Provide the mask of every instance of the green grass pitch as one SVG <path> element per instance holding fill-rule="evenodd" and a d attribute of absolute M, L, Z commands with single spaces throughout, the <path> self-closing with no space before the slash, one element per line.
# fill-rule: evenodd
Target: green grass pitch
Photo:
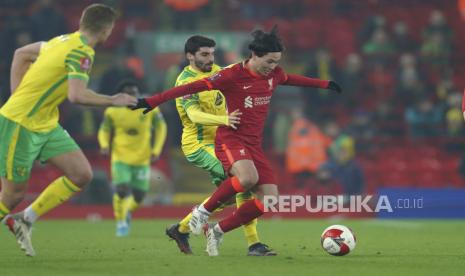
<path fill-rule="evenodd" d="M 222 275 L 343 275 L 465 275 L 465 221 L 461 220 L 313 220 L 264 220 L 259 222 L 259 230 L 262 241 L 268 244 L 278 252 L 278 257 L 246 257 L 246 243 L 241 229 L 229 233 L 222 244 L 219 257 L 208 257 L 204 251 L 205 237 L 191 237 L 191 242 L 195 255 L 187 256 L 181 254 L 173 241 L 169 241 L 164 233 L 165 227 L 175 221 L 159 220 L 135 220 L 132 225 L 131 236 L 117 239 L 114 235 L 114 221 L 89 222 L 85 221 L 44 220 L 37 223 L 33 232 L 33 241 L 37 255 L 31 258 L 23 255 L 11 234 L 3 227 L 0 232 L 0 275 L 5 276 L 32 275 L 129 275 L 133 276 L 144 275 Z M 332 224 L 343 224 L 352 228 L 357 235 L 357 246 L 351 254 L 341 257 L 330 256 L 320 248 L 320 235 L 323 229 Z"/>

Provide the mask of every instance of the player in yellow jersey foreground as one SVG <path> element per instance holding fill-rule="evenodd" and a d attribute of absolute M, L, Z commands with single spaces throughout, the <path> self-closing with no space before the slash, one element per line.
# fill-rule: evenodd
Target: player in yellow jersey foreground
<path fill-rule="evenodd" d="M 142 114 L 142 111 L 133 111 L 126 107 L 110 107 L 105 110 L 103 121 L 99 130 L 98 136 L 101 152 L 106 155 L 109 154 L 111 148 L 111 168 L 112 182 L 115 187 L 115 192 L 113 198 L 113 207 L 116 224 L 116 236 L 121 237 L 129 235 L 131 215 L 139 206 L 149 188 L 150 180 L 150 162 L 158 160 L 165 142 L 167 133 L 167 125 L 158 107 L 152 111 L 147 115 Z M 119 84 L 116 92 L 121 93 L 126 93 L 133 96 L 139 96 L 139 88 L 136 82 L 125 80 Z M 154 131 L 154 141 L 152 146 L 151 142 L 152 128 Z"/>
<path fill-rule="evenodd" d="M 107 40 L 111 33 L 117 16 L 113 8 L 100 4 L 94 4 L 87 7 L 82 13 L 78 32 L 62 35 L 45 42 L 37 42 L 17 49 L 13 58 L 11 74 L 11 96 L 0 110 L 0 132 L 2 136 L 0 143 L 0 172 L 2 187 L 0 195 L 0 218 L 15 235 L 19 244 L 28 256 L 36 255 L 31 240 L 31 226 L 42 215 L 64 202 L 90 182 L 93 176 L 90 164 L 76 143 L 58 123 L 59 117 L 58 107 L 67 97 L 72 103 L 97 106 L 132 106 L 137 102 L 135 97 L 123 93 L 112 96 L 100 95 L 86 87 L 94 58 L 94 47 Z M 8 215 L 22 200 L 27 190 L 31 170 L 35 159 L 54 165 L 62 171 L 63 175 L 48 185 L 35 201 L 22 212 L 12 215 Z"/>
<path fill-rule="evenodd" d="M 218 186 L 226 177 L 222 164 L 216 157 L 214 147 L 215 136 L 217 127 L 221 125 L 228 126 L 235 129 L 240 122 L 240 111 L 234 111 L 228 114 L 224 97 L 220 91 L 212 90 L 186 96 L 176 99 L 176 106 L 183 125 L 182 148 L 187 160 L 196 166 L 206 170 L 210 173 L 213 183 Z M 207 37 L 195 35 L 189 38 L 185 44 L 185 54 L 189 63 L 179 75 L 176 82 L 176 86 L 185 84 L 211 76 L 222 69 L 214 63 L 215 41 Z M 260 242 L 257 232 L 257 219 L 243 226 L 248 245 L 248 256 L 272 256 L 277 254 Z M 166 230 L 166 235 L 175 240 L 182 253 L 193 254 L 188 241 L 189 235 L 189 221 L 193 215 L 189 214 L 177 224 L 173 225 Z M 236 196 L 237 207 L 254 198 L 250 192 L 240 193 Z"/>

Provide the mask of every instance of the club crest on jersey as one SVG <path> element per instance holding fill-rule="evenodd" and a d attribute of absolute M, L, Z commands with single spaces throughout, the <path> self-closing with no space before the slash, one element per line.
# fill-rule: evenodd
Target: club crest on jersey
<path fill-rule="evenodd" d="M 221 94 L 218 92 L 215 100 L 215 104 L 216 106 L 220 106 L 223 102 L 223 98 Z"/>
<path fill-rule="evenodd" d="M 89 70 L 91 66 L 91 62 L 89 58 L 85 57 L 84 57 L 80 59 L 80 69 L 83 71 L 87 71 Z"/>
<path fill-rule="evenodd" d="M 269 78 L 271 79 L 268 79 L 269 89 L 270 90 L 274 89 L 273 88 L 273 78 Z"/>

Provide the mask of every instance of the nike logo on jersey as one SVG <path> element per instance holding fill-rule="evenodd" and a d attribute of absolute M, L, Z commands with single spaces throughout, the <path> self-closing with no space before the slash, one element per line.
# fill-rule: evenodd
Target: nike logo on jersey
<path fill-rule="evenodd" d="M 250 86 L 243 86 L 244 91 L 245 90 L 248 89 L 252 87 L 252 85 L 248 85 Z"/>

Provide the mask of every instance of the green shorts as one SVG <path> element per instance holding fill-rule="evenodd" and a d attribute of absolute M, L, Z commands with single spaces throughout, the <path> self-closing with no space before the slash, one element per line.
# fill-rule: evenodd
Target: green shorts
<path fill-rule="evenodd" d="M 148 191 L 150 182 L 150 165 L 131 165 L 121 162 L 112 162 L 112 184 L 117 185 L 127 184 L 132 188 L 144 191 Z"/>
<path fill-rule="evenodd" d="M 0 176 L 5 177 L 9 180 L 15 182 L 22 182 L 30 179 L 30 174 L 34 161 L 37 160 L 44 162 L 53 157 L 66 153 L 79 150 L 79 147 L 70 135 L 59 125 L 54 129 L 48 132 L 37 132 L 31 131 L 1 115 L 0 116 L 0 132 L 1 136 L 0 145 Z"/>
<path fill-rule="evenodd" d="M 210 174 L 213 184 L 217 186 L 223 182 L 226 178 L 222 163 L 217 159 L 214 150 L 214 145 L 209 144 L 204 146 L 195 152 L 191 154 L 186 156 L 187 160 L 191 163 L 198 167 L 208 171 Z M 252 192 L 246 191 L 248 192 L 239 193 L 235 196 L 241 198 L 244 200 L 248 200 L 253 198 Z"/>
<path fill-rule="evenodd" d="M 187 160 L 191 163 L 198 167 L 208 171 L 211 177 L 213 184 L 217 186 L 226 179 L 226 176 L 222 164 L 216 157 L 214 150 L 214 145 L 207 144 L 193 153 L 186 156 Z"/>

